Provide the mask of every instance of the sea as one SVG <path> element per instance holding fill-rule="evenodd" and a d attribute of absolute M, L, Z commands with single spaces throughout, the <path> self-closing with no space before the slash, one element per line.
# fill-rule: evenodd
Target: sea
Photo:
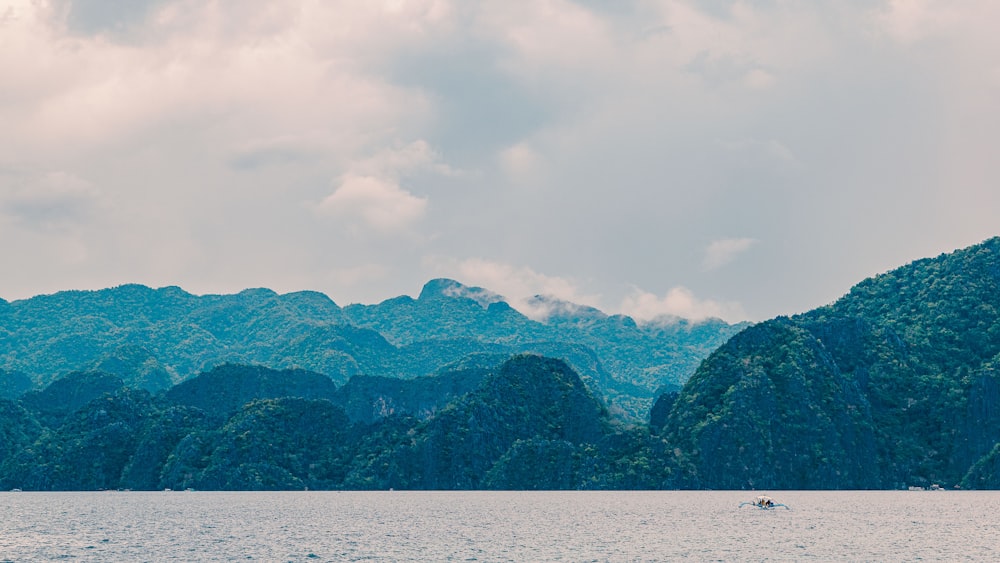
<path fill-rule="evenodd" d="M 1000 492 L 942 491 L 771 491 L 766 494 L 788 506 L 767 510 L 739 505 L 764 492 L 732 491 L 529 492 L 163 492 L 0 492 L 0 561 L 264 561 L 268 562 L 301 561 L 624 562 L 689 561 L 1000 561 Z"/>

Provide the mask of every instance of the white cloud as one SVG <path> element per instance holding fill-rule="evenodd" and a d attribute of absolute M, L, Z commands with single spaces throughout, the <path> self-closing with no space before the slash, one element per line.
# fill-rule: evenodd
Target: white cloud
<path fill-rule="evenodd" d="M 518 302 L 518 309 L 529 318 L 543 322 L 554 316 L 559 317 L 591 317 L 594 311 L 601 311 L 595 307 L 575 303 L 547 296 L 539 296 Z M 600 316 L 606 313 L 600 312 Z"/>
<path fill-rule="evenodd" d="M 411 117 L 418 121 L 427 109 L 420 93 L 396 87 L 365 66 L 364 58 L 386 56 L 372 53 L 411 39 L 409 35 L 355 33 L 347 31 L 354 22 L 368 29 L 380 22 L 404 29 L 413 22 L 401 21 L 405 15 L 367 8 L 367 4 L 340 6 L 324 3 L 281 4 L 266 2 L 212 3 L 180 1 L 165 3 L 147 23 L 139 43 L 117 42 L 104 35 L 69 36 L 58 21 L 58 14 L 45 3 L 27 3 L 17 8 L 20 15 L 0 36 L 0 69 L 11 86 L 0 93 L 0 112 L 8 129 L 20 139 L 18 149 L 31 148 L 52 152 L 72 148 L 79 153 L 83 141 L 89 150 L 163 133 L 163 129 L 190 129 L 188 141 L 215 154 L 220 140 L 256 138 L 269 139 L 294 136 L 321 126 L 327 148 L 349 156 L 378 135 L 404 126 Z"/>
<path fill-rule="evenodd" d="M 702 320 L 710 318 L 718 318 L 731 322 L 745 320 L 747 316 L 741 305 L 735 302 L 722 302 L 698 299 L 688 288 L 679 286 L 671 289 L 662 297 L 637 289 L 623 300 L 620 308 L 622 313 L 642 321 L 654 321 L 658 318 L 667 317 L 679 317 L 692 320 Z"/>
<path fill-rule="evenodd" d="M 596 307 L 600 299 L 597 295 L 585 293 L 575 281 L 564 277 L 546 275 L 524 266 L 519 267 L 500 262 L 477 258 L 462 260 L 436 258 L 429 261 L 429 266 L 437 275 L 452 278 L 466 285 L 481 286 L 503 296 L 510 305 L 528 317 L 538 320 L 544 320 L 551 312 L 551 304 L 545 300 L 534 300 L 534 296 L 545 296 L 577 304 L 592 306 Z"/>
<path fill-rule="evenodd" d="M 626 281 L 641 287 L 681 286 L 742 302 L 756 319 L 826 303 L 866 274 L 994 235 L 1000 206 L 994 140 L 1000 125 L 1000 36 L 994 31 L 1000 4 L 989 0 L 795 3 L 675 0 L 629 2 L 380 0 L 138 0 L 119 10 L 106 0 L 0 0 L 0 183 L 0 232 L 7 268 L 0 289 L 6 297 L 109 280 L 240 290 L 243 285 L 298 284 L 330 292 L 337 300 L 380 299 L 408 291 L 427 281 L 422 255 L 501 257 L 510 264 L 467 264 L 482 286 L 514 295 L 548 294 L 596 305 L 596 295 L 619 295 Z M 718 270 L 750 249 L 749 239 L 729 239 L 699 253 L 719 230 L 773 240 L 795 231 L 795 239 L 753 250 L 753 260 L 740 261 L 740 276 L 720 276 Z M 51 171 L 64 171 L 92 186 L 61 191 L 43 186 Z M 900 244 L 873 245 L 893 232 Z M 389 273 L 364 264 L 392 265 Z M 462 277 L 456 261 L 449 277 Z"/>
<path fill-rule="evenodd" d="M 953 2 L 934 0 L 889 0 L 877 20 L 893 39 L 905 44 L 909 44 L 937 36 L 945 35 L 957 29 L 966 31 L 979 20 L 991 20 L 987 15 L 997 4 L 991 1 L 966 3 L 960 5 Z"/>
<path fill-rule="evenodd" d="M 508 57 L 501 61 L 505 70 L 527 80 L 560 81 L 575 73 L 598 75 L 612 53 L 613 30 L 607 22 L 578 4 L 567 0 L 540 0 L 529 10 L 515 3 L 483 3 L 477 21 L 481 32 L 492 36 L 506 47 Z"/>
<path fill-rule="evenodd" d="M 503 297 L 487 288 L 471 287 L 463 285 L 457 285 L 453 286 L 445 287 L 443 291 L 444 295 L 451 297 L 457 297 L 471 299 L 475 301 L 485 308 L 491 304 L 496 302 L 503 301 Z"/>
<path fill-rule="evenodd" d="M 380 232 L 385 233 L 397 232 L 405 229 L 424 215 L 427 205 L 427 199 L 415 196 L 403 189 L 396 182 L 370 176 L 362 176 L 347 174 L 341 180 L 337 189 L 317 206 L 321 212 L 351 221 L 358 220 Z"/>
<path fill-rule="evenodd" d="M 522 181 L 532 178 L 537 174 L 541 158 L 539 154 L 526 142 L 521 142 L 504 149 L 499 156 L 500 164 L 503 170 L 515 181 Z"/>
<path fill-rule="evenodd" d="M 722 267 L 729 263 L 738 255 L 746 251 L 758 242 L 756 239 L 748 238 L 729 238 L 713 241 L 706 249 L 702 264 L 706 270 L 714 270 Z"/>
<path fill-rule="evenodd" d="M 436 275 L 453 278 L 464 284 L 481 286 L 496 292 L 496 298 L 505 300 L 513 307 L 530 318 L 544 322 L 551 314 L 570 314 L 584 307 L 602 309 L 600 296 L 584 290 L 578 282 L 566 277 L 545 275 L 530 268 L 480 258 L 457 260 L 438 257 L 425 263 Z M 697 321 L 715 317 L 731 322 L 744 321 L 748 316 L 740 303 L 698 298 L 687 288 L 678 285 L 661 297 L 635 288 L 619 306 L 604 310 L 610 314 L 619 313 L 630 316 L 641 322 L 653 322 L 670 318 L 682 318 Z"/>
<path fill-rule="evenodd" d="M 388 147 L 380 151 L 372 157 L 361 159 L 351 165 L 352 172 L 358 174 L 396 178 L 403 177 L 422 172 L 429 172 L 445 176 L 456 176 L 461 173 L 442 161 L 441 155 L 426 141 L 421 138 L 406 145 Z"/>
<path fill-rule="evenodd" d="M 442 176 L 456 176 L 460 173 L 441 161 L 440 155 L 424 140 L 418 140 L 403 146 L 386 148 L 371 157 L 360 159 L 350 165 L 350 171 L 341 177 L 338 187 L 317 206 L 323 214 L 356 219 L 382 233 L 401 232 L 423 217 L 428 206 L 428 198 L 416 196 L 401 187 L 402 179 L 422 173 L 430 173 Z"/>
<path fill-rule="evenodd" d="M 239 142 L 231 151 L 229 160 L 231 165 L 240 169 L 257 169 L 269 166 L 280 165 L 293 165 L 304 160 L 319 158 L 326 150 L 325 135 L 321 133 L 316 135 L 305 134 L 279 135 L 274 137 L 254 139 Z"/>

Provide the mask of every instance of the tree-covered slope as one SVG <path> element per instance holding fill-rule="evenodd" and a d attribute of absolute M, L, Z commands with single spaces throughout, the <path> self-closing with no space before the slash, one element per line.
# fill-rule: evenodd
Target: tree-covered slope
<path fill-rule="evenodd" d="M 119 488 L 122 473 L 134 454 L 147 418 L 153 409 L 148 392 L 121 389 L 96 398 L 44 432 L 32 443 L 6 459 L 0 469 L 0 485 L 7 489 L 16 488 L 27 490 L 98 490 Z"/>
<path fill-rule="evenodd" d="M 521 356 L 508 361 L 495 373 L 486 379 L 476 392 L 442 412 L 428 423 L 416 444 L 417 456 L 425 460 L 419 476 L 419 488 L 479 489 L 483 477 L 518 440 L 543 440 L 564 442 L 573 445 L 598 442 L 606 431 L 607 417 L 600 402 L 593 397 L 578 375 L 563 362 L 534 356 Z"/>
<path fill-rule="evenodd" d="M 0 473 L 4 470 L 6 463 L 16 455 L 31 447 L 42 433 L 43 428 L 32 413 L 17 403 L 4 399 L 0 399 Z"/>
<path fill-rule="evenodd" d="M 69 372 L 102 368 L 151 391 L 157 391 L 212 367 L 228 362 L 273 364 L 275 368 L 294 367 L 295 357 L 286 357 L 287 343 L 305 339 L 312 329 L 338 323 L 340 308 L 322 294 L 308 292 L 280 295 L 268 290 L 247 290 L 235 295 L 194 296 L 174 287 L 154 289 L 138 285 L 127 285 L 98 291 L 70 291 L 13 302 L 0 310 L 0 368 L 22 371 L 41 387 Z M 339 367 L 336 358 L 322 366 L 332 371 Z"/>
<path fill-rule="evenodd" d="M 861 282 L 836 303 L 790 318 L 779 318 L 745 329 L 705 360 L 677 397 L 663 397 L 672 403 L 662 433 L 679 447 L 678 461 L 686 467 L 691 485 L 715 488 L 897 488 L 909 485 L 960 485 L 973 464 L 989 454 L 1000 440 L 1000 399 L 996 367 L 1000 352 L 1000 237 L 972 247 L 914 263 Z M 981 469 L 964 484 L 975 487 L 991 482 L 986 469 Z"/>
<path fill-rule="evenodd" d="M 196 408 L 214 416 L 227 418 L 247 403 L 257 400 L 291 397 L 331 400 L 336 394 L 337 387 L 327 376 L 303 370 L 272 370 L 264 367 L 227 364 L 213 369 L 172 387 L 163 394 L 163 400 L 172 405 Z"/>
<path fill-rule="evenodd" d="M 343 410 L 326 400 L 285 397 L 248 402 L 213 434 L 203 454 L 193 460 L 185 458 L 183 450 L 169 460 L 162 483 L 171 488 L 194 488 L 216 490 L 290 490 L 307 488 L 320 489 L 338 488 L 343 481 L 352 452 L 345 438 L 349 431 L 349 422 Z M 190 472 L 191 477 L 173 481 L 170 476 L 187 476 L 189 472 L 177 470 L 186 465 L 193 467 L 205 466 L 199 471 Z"/>
<path fill-rule="evenodd" d="M 605 408 L 590 392 L 579 376 L 563 361 L 531 355 L 513 357 L 488 375 L 474 391 L 458 399 L 426 420 L 395 436 L 396 445 L 376 451 L 373 456 L 358 459 L 349 484 L 359 488 L 473 489 L 488 488 L 586 488 L 589 484 L 614 480 L 597 478 L 596 473 L 608 466 L 597 461 L 602 455 L 600 446 L 614 431 Z M 544 474 L 523 465 L 543 459 L 545 464 L 559 467 L 559 474 Z"/>
<path fill-rule="evenodd" d="M 90 372 L 73 372 L 42 389 L 24 394 L 20 400 L 21 404 L 37 413 L 44 420 L 49 423 L 61 421 L 63 417 L 71 414 L 91 401 L 109 393 L 116 392 L 124 386 L 122 380 L 116 376 L 98 371 Z"/>
<path fill-rule="evenodd" d="M 249 289 L 234 295 L 193 295 L 175 287 L 153 289 L 135 284 L 97 291 L 70 291 L 0 304 L 0 396 L 15 397 L 25 392 L 25 376 L 36 390 L 74 371 L 98 371 L 119 377 L 125 384 L 155 393 L 223 364 L 254 364 L 276 369 L 303 369 L 327 375 L 338 385 L 357 375 L 408 379 L 427 376 L 470 355 L 535 353 L 565 359 L 624 417 L 642 418 L 659 387 L 684 382 L 702 358 L 739 328 L 717 321 L 695 323 L 679 320 L 640 326 L 626 317 L 605 315 L 595 310 L 553 302 L 546 304 L 555 312 L 544 322 L 529 319 L 486 290 L 467 287 L 450 280 L 429 281 L 417 299 L 399 297 L 374 305 L 352 305 L 342 309 L 326 296 L 312 291 L 280 295 L 266 289 Z"/>
<path fill-rule="evenodd" d="M 452 280 L 438 279 L 426 283 L 418 298 L 400 297 L 375 305 L 350 305 L 343 309 L 343 315 L 356 325 L 374 330 L 399 347 L 411 361 L 426 356 L 427 349 L 436 351 L 429 356 L 441 366 L 441 349 L 451 350 L 452 361 L 465 353 L 537 354 L 565 360 L 618 410 L 634 415 L 647 412 L 655 393 L 664 385 L 678 385 L 686 381 L 702 359 L 746 324 L 730 325 L 717 319 L 693 322 L 677 318 L 664 318 L 654 322 L 640 324 L 625 315 L 605 315 L 599 310 L 539 296 L 534 299 L 533 306 L 548 313 L 543 320 L 534 320 L 513 309 L 497 295 L 483 288 L 468 287 Z"/>
<path fill-rule="evenodd" d="M 402 318 L 393 317 L 394 303 L 346 312 L 313 294 L 282 296 L 260 290 L 233 296 L 194 298 L 173 290 L 125 289 L 136 314 L 100 312 L 109 305 L 93 294 L 74 306 L 78 319 L 50 326 L 25 321 L 26 311 L 49 303 L 0 303 L 3 337 L 39 337 L 37 347 L 8 348 L 0 410 L 0 487 L 45 490 L 120 488 L 292 489 L 484 488 L 495 489 L 794 488 L 899 488 L 914 484 L 1000 489 L 1000 238 L 976 246 L 911 264 L 863 282 L 834 304 L 792 317 L 781 317 L 744 329 L 710 355 L 681 389 L 659 379 L 664 392 L 650 411 L 650 427 L 617 422 L 604 398 L 610 390 L 641 398 L 642 386 L 607 368 L 617 355 L 657 358 L 649 349 L 668 333 L 672 348 L 701 328 L 637 325 L 629 319 L 560 305 L 546 324 L 526 319 L 484 293 L 441 281 L 431 285 Z M 150 383 L 179 372 L 166 350 L 180 309 L 193 343 L 217 339 L 199 358 L 257 357 L 286 362 L 282 366 L 224 364 L 195 374 L 169 389 L 149 390 Z M 85 352 L 100 348 L 105 337 L 128 354 L 59 356 L 97 358 L 101 368 L 54 374 L 24 371 L 19 358 L 77 342 Z M 173 312 L 142 304 L 160 292 L 179 303 Z M 504 320 L 477 334 L 477 315 L 497 315 Z M 90 331 L 66 340 L 57 327 L 88 326 Z M 341 371 L 304 371 L 297 363 L 317 362 Z M 524 322 L 530 342 L 504 332 Z M 220 319 L 200 308 L 205 304 L 225 310 Z M 25 391 L 25 376 L 35 387 Z"/>
<path fill-rule="evenodd" d="M 9 372 L 4 370 L 0 370 L 0 398 L 11 399 L 16 399 L 33 388 L 33 381 L 25 374 L 21 372 Z"/>
<path fill-rule="evenodd" d="M 384 418 L 396 416 L 410 416 L 422 419 L 428 418 L 455 400 L 475 389 L 490 371 L 484 368 L 447 369 L 433 376 L 424 376 L 408 380 L 386 377 L 361 375 L 353 377 L 339 389 L 331 400 L 342 407 L 352 421 L 370 424 Z"/>
<path fill-rule="evenodd" d="M 164 489 L 255 490 L 321 489 L 456 488 L 647 488 L 661 484 L 663 475 L 654 460 L 663 453 L 647 433 L 615 426 L 603 405 L 565 362 L 531 355 L 515 357 L 493 367 L 485 357 L 431 377 L 412 380 L 360 379 L 335 392 L 328 378 L 307 372 L 228 365 L 194 377 L 177 392 L 150 393 L 129 388 L 107 374 L 78 374 L 53 383 L 39 393 L 46 401 L 0 402 L 0 488 L 34 490 Z M 395 412 L 364 413 L 372 404 L 392 405 Z M 360 411 L 366 416 L 350 417 L 348 411 Z"/>

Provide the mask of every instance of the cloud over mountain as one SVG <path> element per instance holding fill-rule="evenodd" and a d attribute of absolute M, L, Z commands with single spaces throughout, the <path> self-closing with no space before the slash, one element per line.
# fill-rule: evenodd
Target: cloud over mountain
<path fill-rule="evenodd" d="M 904 262 L 993 236 L 1000 204 L 992 139 L 1000 124 L 1000 43 L 991 25 L 1000 15 L 995 2 L 764 3 L 679 1 L 616 3 L 558 0 L 506 3 L 443 0 L 366 2 L 140 0 L 123 7 L 100 0 L 0 0 L 0 201 L 4 202 L 0 231 L 9 268 L 0 293 L 10 299 L 73 287 L 100 287 L 135 281 L 216 293 L 263 285 L 291 291 L 307 287 L 369 303 L 406 291 L 436 274 L 435 259 L 505 264 L 561 297 L 576 294 L 611 310 L 636 288 L 655 294 L 684 286 L 705 301 L 740 304 L 750 319 L 803 310 L 834 299 L 855 280 Z M 81 180 L 95 197 L 65 194 L 60 207 L 24 196 L 22 189 L 55 173 Z M 73 243 L 90 250 L 71 263 L 61 259 L 69 231 L 35 218 L 47 213 L 61 225 L 74 218 Z"/>

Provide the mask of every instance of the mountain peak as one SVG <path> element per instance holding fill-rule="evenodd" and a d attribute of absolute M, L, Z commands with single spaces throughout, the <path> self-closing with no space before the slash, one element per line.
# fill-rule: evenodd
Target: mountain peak
<path fill-rule="evenodd" d="M 466 286 L 454 280 L 445 278 L 439 278 L 428 281 L 423 288 L 417 300 L 423 301 L 447 298 L 461 298 L 472 299 L 485 308 L 494 303 L 503 301 L 503 297 L 484 288 Z"/>
<path fill-rule="evenodd" d="M 421 300 L 426 300 L 438 297 L 444 297 L 451 296 L 452 292 L 460 291 L 466 287 L 464 285 L 454 280 L 446 278 L 439 278 L 430 280 L 423 286 L 418 299 Z"/>
<path fill-rule="evenodd" d="M 248 288 L 243 290 L 238 293 L 238 297 L 252 299 L 268 299 L 278 297 L 278 293 L 271 289 L 262 287 L 258 288 Z"/>
<path fill-rule="evenodd" d="M 569 302 L 550 295 L 535 295 L 525 303 L 526 307 L 532 311 L 530 317 L 543 322 L 572 322 L 604 320 L 608 317 L 605 313 L 594 307 Z"/>
<path fill-rule="evenodd" d="M 321 292 L 308 290 L 303 290 L 283 294 L 279 296 L 286 302 L 311 306 L 316 308 L 329 309 L 335 310 L 340 308 L 338 304 L 326 294 Z"/>

